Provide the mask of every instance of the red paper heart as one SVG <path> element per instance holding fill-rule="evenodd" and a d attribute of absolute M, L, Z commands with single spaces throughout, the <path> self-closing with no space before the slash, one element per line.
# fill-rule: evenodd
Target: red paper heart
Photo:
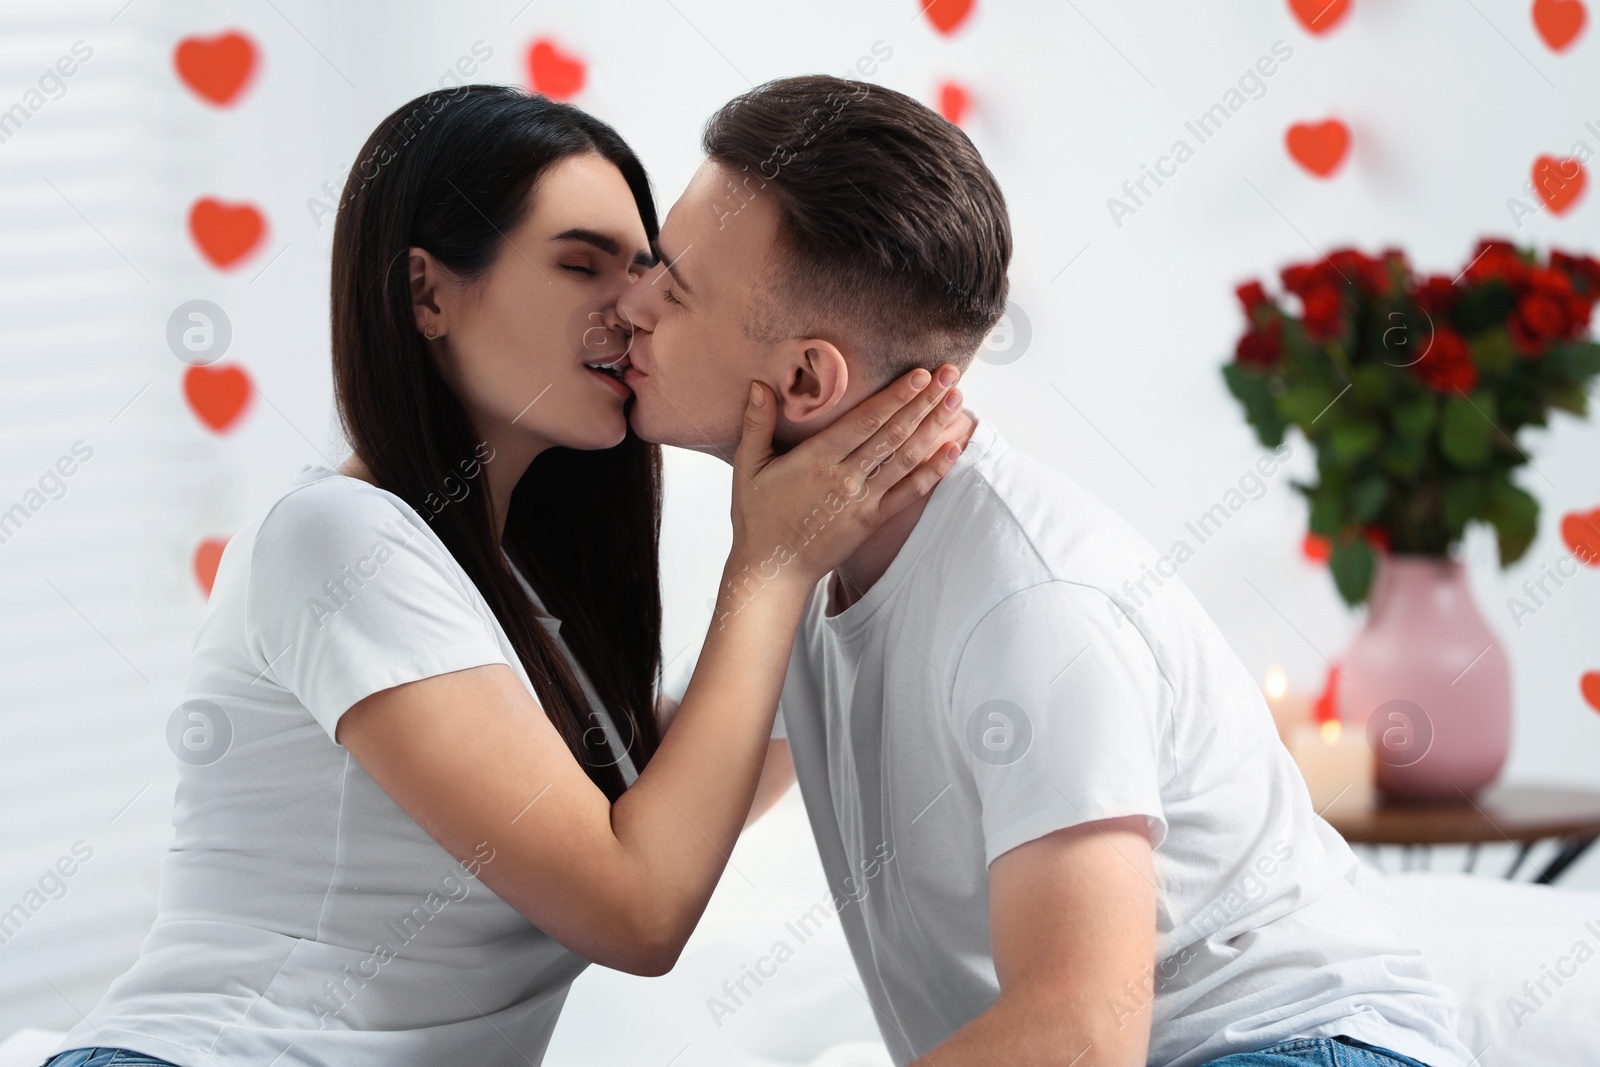
<path fill-rule="evenodd" d="M 184 380 L 184 392 L 190 406 L 200 420 L 215 433 L 228 432 L 244 414 L 253 393 L 253 388 L 248 374 L 241 367 L 229 365 L 220 367 L 194 366 L 187 370 Z"/>
<path fill-rule="evenodd" d="M 1330 32 L 1350 11 L 1350 0 L 1289 0 L 1289 5 L 1297 20 L 1311 33 L 1321 35 Z"/>
<path fill-rule="evenodd" d="M 532 89 L 554 100 L 567 100 L 577 94 L 584 86 L 586 79 L 586 67 L 583 61 L 564 52 L 548 39 L 540 39 L 531 46 L 527 59 Z"/>
<path fill-rule="evenodd" d="M 218 269 L 227 269 L 240 262 L 260 244 L 265 234 L 266 224 L 263 214 L 250 204 L 230 205 L 212 198 L 201 198 L 192 206 L 188 221 L 191 236 L 207 260 Z"/>
<path fill-rule="evenodd" d="M 1350 132 L 1348 127 L 1339 119 L 1329 119 L 1318 123 L 1296 123 L 1289 128 L 1286 135 L 1287 149 L 1292 158 L 1310 173 L 1320 177 L 1328 177 L 1338 168 L 1346 156 L 1350 145 Z"/>
<path fill-rule="evenodd" d="M 208 598 L 212 590 L 223 551 L 230 538 L 208 538 L 201 541 L 194 551 L 192 562 L 194 577 L 204 593 Z"/>
<path fill-rule="evenodd" d="M 941 114 L 954 125 L 961 126 L 971 102 L 970 94 L 964 87 L 954 82 L 946 82 L 940 87 L 939 108 Z"/>
<path fill-rule="evenodd" d="M 1588 512 L 1575 511 L 1566 515 L 1562 520 L 1560 528 L 1564 542 L 1577 560 L 1587 565 L 1600 567 L 1600 507 Z"/>
<path fill-rule="evenodd" d="M 174 63 L 180 79 L 200 97 L 218 106 L 228 106 L 239 97 L 249 82 L 256 66 L 257 50 L 250 38 L 236 31 L 229 31 L 210 38 L 195 36 L 181 39 L 174 53 Z"/>
<path fill-rule="evenodd" d="M 1586 174 L 1581 162 L 1575 157 L 1556 157 L 1544 155 L 1536 159 L 1532 173 L 1533 183 L 1536 193 L 1553 214 L 1560 215 L 1566 212 L 1577 200 L 1586 186 Z"/>
<path fill-rule="evenodd" d="M 1535 0 L 1532 7 L 1532 16 L 1535 27 L 1549 48 L 1556 52 L 1564 51 L 1578 36 L 1586 23 L 1586 10 L 1582 0 Z"/>
<path fill-rule="evenodd" d="M 969 18 L 976 5 L 975 0 L 926 0 L 923 12 L 938 31 L 946 35 L 951 35 Z M 922 4 L 924 0 L 917 0 Z"/>
<path fill-rule="evenodd" d="M 1580 678 L 1580 692 L 1593 709 L 1600 713 L 1600 670 L 1585 672 Z"/>

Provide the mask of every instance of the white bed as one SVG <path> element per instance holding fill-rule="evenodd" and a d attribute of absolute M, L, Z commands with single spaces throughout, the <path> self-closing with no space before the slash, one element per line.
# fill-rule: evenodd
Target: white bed
<path fill-rule="evenodd" d="M 649 1063 L 679 1067 L 888 1067 L 889 1063 L 835 917 L 801 941 L 793 923 L 824 899 L 822 876 L 797 792 L 792 792 L 740 845 L 701 926 L 675 971 L 663 978 L 647 980 L 592 967 L 575 986 L 545 1061 L 547 1067 L 586 1067 L 598 1063 Z M 1484 1067 L 1600 1067 L 1600 893 L 1503 882 L 1490 877 L 1435 873 L 1386 874 L 1364 865 L 1360 888 L 1401 937 L 1421 947 L 1460 1002 L 1459 1035 Z M 60 1037 L 45 1030 L 23 1030 L 0 1046 L 0 1067 L 36 1067 Z M 794 952 L 758 985 L 746 976 L 743 996 L 734 984 L 781 940 Z M 1557 967 L 1573 973 L 1558 985 L 1548 974 Z M 618 1024 L 618 1006 L 626 1007 L 626 1025 Z M 1540 995 L 1536 984 L 1542 979 L 1549 996 Z M 1582 941 L 1591 955 L 1573 952 Z"/>

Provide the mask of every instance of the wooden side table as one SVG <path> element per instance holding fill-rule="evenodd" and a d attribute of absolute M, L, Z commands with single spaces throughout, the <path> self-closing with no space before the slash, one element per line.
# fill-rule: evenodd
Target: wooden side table
<path fill-rule="evenodd" d="M 1405 846 L 1408 859 L 1411 848 L 1447 844 L 1468 845 L 1466 871 L 1473 870 L 1481 844 L 1507 842 L 1517 846 L 1517 855 L 1503 877 L 1513 879 L 1535 844 L 1546 839 L 1559 839 L 1561 847 L 1532 881 L 1550 885 L 1600 838 L 1600 792 L 1569 788 L 1530 786 L 1502 786 L 1491 788 L 1476 801 L 1463 797 L 1459 802 L 1430 805 L 1405 805 L 1381 802 L 1373 809 L 1329 815 L 1327 820 L 1350 844 L 1371 846 L 1394 845 Z"/>

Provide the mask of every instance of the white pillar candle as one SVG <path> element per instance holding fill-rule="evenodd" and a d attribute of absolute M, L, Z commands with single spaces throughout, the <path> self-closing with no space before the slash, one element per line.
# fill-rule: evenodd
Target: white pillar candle
<path fill-rule="evenodd" d="M 1372 751 L 1365 737 L 1357 731 L 1343 729 L 1339 721 L 1329 721 L 1318 725 L 1306 723 L 1292 727 L 1286 745 L 1305 779 L 1314 809 L 1325 816 L 1370 810 L 1375 804 L 1375 765 Z"/>

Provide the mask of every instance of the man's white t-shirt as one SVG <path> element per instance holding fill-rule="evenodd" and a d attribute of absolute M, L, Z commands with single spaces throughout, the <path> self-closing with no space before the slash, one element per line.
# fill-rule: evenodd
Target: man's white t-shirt
<path fill-rule="evenodd" d="M 988 864 L 1009 849 L 1082 822 L 1134 815 L 1146 816 L 1159 895 L 1150 1064 L 1183 1067 L 1296 1037 L 1348 1035 L 1442 1067 L 1466 1067 L 1470 1055 L 1453 1036 L 1454 997 L 1434 979 L 1425 959 L 1368 910 L 1352 888 L 1358 861 L 1341 837 L 1313 811 L 1304 781 L 1277 736 L 1263 694 L 1189 590 L 1172 578 L 1139 607 L 1125 590 L 1158 555 L 1132 527 L 1073 481 L 1010 449 L 989 424 L 981 422 L 961 459 L 937 487 L 904 547 L 864 598 L 828 617 L 827 579 L 818 585 L 799 630 L 779 708 L 830 889 L 886 1043 L 899 1065 L 925 1054 L 990 1006 L 999 992 L 989 938 Z M 1135 989 L 1105 1005 L 1117 1018 L 1148 1017 Z"/>
<path fill-rule="evenodd" d="M 438 1064 L 521 1067 L 541 1060 L 572 981 L 587 965 L 491 892 L 474 876 L 494 863 L 494 842 L 483 842 L 461 863 L 438 844 L 333 739 L 341 714 L 371 693 L 427 677 L 487 664 L 507 664 L 533 693 L 516 651 L 474 585 L 420 515 L 394 495 L 321 467 L 307 467 L 261 520 L 234 537 L 224 553 L 194 651 L 176 749 L 180 762 L 173 820 L 177 836 L 162 866 L 157 915 L 137 960 L 58 1048 L 123 1046 L 188 1067 L 433 1067 Z"/>

